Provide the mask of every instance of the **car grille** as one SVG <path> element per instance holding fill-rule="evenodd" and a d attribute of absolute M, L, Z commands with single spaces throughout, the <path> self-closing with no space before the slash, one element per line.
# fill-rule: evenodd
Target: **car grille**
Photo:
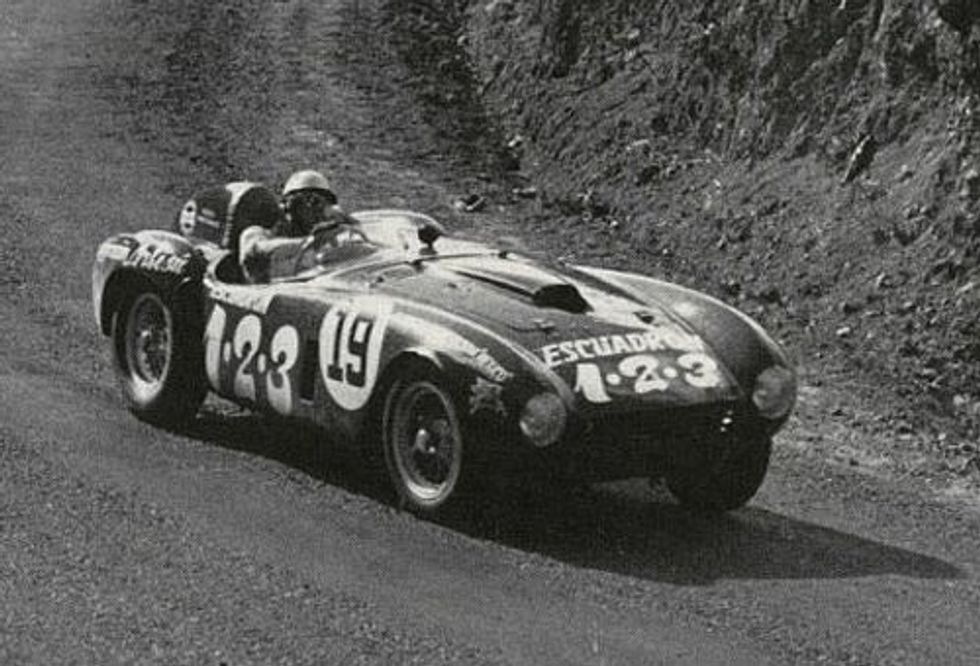
<path fill-rule="evenodd" d="M 668 409 L 608 416 L 593 421 L 569 448 L 569 464 L 574 474 L 599 478 L 619 478 L 650 475 L 672 468 L 700 466 L 720 457 L 727 457 L 750 428 L 749 416 L 739 404 L 723 403 L 714 405 Z"/>

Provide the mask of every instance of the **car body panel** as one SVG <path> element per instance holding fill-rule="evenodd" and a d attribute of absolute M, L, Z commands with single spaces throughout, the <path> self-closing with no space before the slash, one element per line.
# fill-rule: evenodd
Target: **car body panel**
<path fill-rule="evenodd" d="M 369 290 L 353 293 L 333 287 L 328 280 L 260 285 L 227 285 L 211 281 L 207 286 L 205 301 L 205 368 L 212 389 L 220 395 L 286 416 L 315 422 L 353 440 L 360 431 L 383 373 L 396 359 L 407 354 L 431 361 L 450 377 L 457 394 L 467 398 L 463 406 L 468 417 L 485 410 L 501 417 L 516 407 L 529 386 L 546 386 L 548 375 L 542 371 L 517 380 L 518 369 L 530 359 L 488 332 L 424 306 Z M 474 391 L 487 393 L 482 404 Z M 513 388 L 504 399 L 503 387 Z"/>
<path fill-rule="evenodd" d="M 102 333 L 108 333 L 112 314 L 116 305 L 113 299 L 119 292 L 120 286 L 125 280 L 137 278 L 146 281 L 165 293 L 173 293 L 187 285 L 199 284 L 208 265 L 208 254 L 178 235 L 162 230 L 149 229 L 130 233 L 117 234 L 104 241 L 98 248 L 92 272 L 92 292 L 94 313 Z"/>
<path fill-rule="evenodd" d="M 657 303 L 683 316 L 690 326 L 699 332 L 703 339 L 724 356 L 728 369 L 747 393 L 760 372 L 773 365 L 780 365 L 792 369 L 793 365 L 784 349 L 773 340 L 758 323 L 740 311 L 706 294 L 675 284 L 645 276 L 606 269 L 582 268 L 591 274 Z"/>
<path fill-rule="evenodd" d="M 451 310 L 492 330 L 501 339 L 510 339 L 534 354 L 536 358 L 559 375 L 578 396 L 575 407 L 588 412 L 608 403 L 627 410 L 652 401 L 664 404 L 685 404 L 730 398 L 738 391 L 713 351 L 689 326 L 663 309 L 616 294 L 603 293 L 574 279 L 560 279 L 556 273 L 541 271 L 530 280 L 532 267 L 521 259 L 478 256 L 428 262 L 427 269 L 386 281 L 383 292 Z M 535 303 L 534 294 L 561 285 L 585 299 L 591 309 L 581 312 L 557 307 L 544 307 Z M 523 285 L 503 284 L 496 277 L 504 274 L 512 267 Z M 488 278 L 488 265 L 494 270 Z"/>

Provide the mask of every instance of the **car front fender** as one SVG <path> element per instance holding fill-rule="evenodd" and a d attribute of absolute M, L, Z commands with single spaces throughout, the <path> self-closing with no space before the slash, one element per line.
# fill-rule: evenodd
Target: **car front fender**
<path fill-rule="evenodd" d="M 751 395 L 757 377 L 765 369 L 777 365 L 793 370 L 793 365 L 786 351 L 754 320 L 744 313 L 711 296 L 679 285 L 632 273 L 587 267 L 576 268 L 614 284 L 638 298 L 669 309 L 686 322 L 707 342 L 726 365 L 746 395 Z"/>

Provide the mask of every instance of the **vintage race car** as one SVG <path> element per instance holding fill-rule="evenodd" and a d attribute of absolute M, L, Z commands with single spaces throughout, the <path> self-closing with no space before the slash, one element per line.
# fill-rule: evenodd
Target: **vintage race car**
<path fill-rule="evenodd" d="M 114 363 L 129 406 L 142 419 L 175 426 L 194 418 L 208 390 L 249 408 L 320 425 L 334 442 L 345 442 L 381 457 L 402 504 L 419 513 L 436 513 L 454 504 L 482 477 L 534 479 L 536 475 L 587 482 L 641 477 L 662 478 L 682 504 L 709 510 L 729 510 L 751 499 L 766 475 L 773 436 L 787 420 L 796 399 L 796 376 L 785 352 L 751 318 L 705 294 L 638 274 L 533 259 L 522 253 L 446 236 L 442 226 L 430 217 L 410 211 L 370 210 L 353 214 L 362 226 L 356 242 L 335 246 L 311 237 L 297 260 L 295 276 L 259 285 L 244 283 L 234 249 L 241 225 L 232 212 L 187 206 L 171 230 L 146 230 L 112 236 L 99 247 L 93 271 L 94 313 L 103 333 L 111 337 Z M 255 188 L 230 196 L 264 196 Z"/>

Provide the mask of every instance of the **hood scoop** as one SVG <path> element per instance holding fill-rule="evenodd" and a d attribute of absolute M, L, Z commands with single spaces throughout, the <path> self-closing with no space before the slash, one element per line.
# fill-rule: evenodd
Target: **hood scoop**
<path fill-rule="evenodd" d="M 575 286 L 569 283 L 560 283 L 541 286 L 532 295 L 532 300 L 537 306 L 555 308 L 569 312 L 579 314 L 586 312 L 591 309 L 588 303 Z"/>
<path fill-rule="evenodd" d="M 584 313 L 592 309 L 576 286 L 559 275 L 537 266 L 513 259 L 497 256 L 491 257 L 468 257 L 464 259 L 447 261 L 441 267 L 460 275 L 526 298 L 538 307 L 553 308 L 576 314 Z"/>

